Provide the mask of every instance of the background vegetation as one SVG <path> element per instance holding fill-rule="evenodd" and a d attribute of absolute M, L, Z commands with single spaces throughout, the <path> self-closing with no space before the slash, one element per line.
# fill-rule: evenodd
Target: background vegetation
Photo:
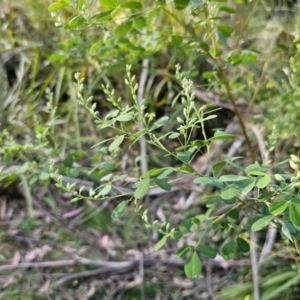
<path fill-rule="evenodd" d="M 0 152 L 1 162 L 0 185 L 0 263 L 1 299 L 289 299 L 297 299 L 299 292 L 299 233 L 300 223 L 299 190 L 299 71 L 299 9 L 297 4 L 262 1 L 171 1 L 63 0 L 57 1 L 35 0 L 13 1 L 3 0 L 0 10 L 1 35 L 0 40 Z"/>

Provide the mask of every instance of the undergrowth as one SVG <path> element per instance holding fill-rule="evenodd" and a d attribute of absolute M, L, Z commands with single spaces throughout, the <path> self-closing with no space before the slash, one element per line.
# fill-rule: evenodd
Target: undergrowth
<path fill-rule="evenodd" d="M 25 200 L 19 208 L 24 213 L 16 227 L 44 240 L 38 226 L 42 226 L 46 240 L 56 252 L 55 259 L 78 249 L 86 256 L 85 245 L 94 246 L 96 236 L 101 242 L 101 251 L 93 250 L 90 259 L 126 259 L 125 249 L 139 248 L 142 257 L 165 250 L 182 259 L 173 279 L 183 277 L 183 270 L 192 286 L 184 297 L 184 287 L 170 286 L 171 299 L 195 298 L 199 287 L 202 296 L 217 299 L 294 299 L 300 277 L 298 265 L 300 217 L 299 196 L 300 161 L 298 153 L 299 36 L 297 10 L 287 18 L 270 11 L 270 3 L 248 2 L 228 4 L 224 2 L 172 1 L 75 1 L 61 0 L 22 4 L 5 1 L 1 13 L 2 36 L 0 40 L 1 166 L 1 192 L 6 199 L 21 198 Z M 162 260 L 158 274 L 140 270 L 141 284 L 129 276 L 134 288 L 124 286 L 113 291 L 105 291 L 106 283 L 99 281 L 75 283 L 77 289 L 58 289 L 55 280 L 31 273 L 33 278 L 19 278 L 12 276 L 1 296 L 13 298 L 19 287 L 23 294 L 29 281 L 35 282 L 28 299 L 33 299 L 39 288 L 44 287 L 41 293 L 61 299 L 80 299 L 81 293 L 103 298 L 131 297 L 139 299 L 162 297 L 165 287 L 157 285 L 157 279 L 167 268 Z M 16 212 L 10 214 L 3 208 L 1 218 L 11 231 Z M 211 273 L 210 265 L 221 260 L 225 270 Z M 200 274 L 206 274 L 212 283 L 201 287 Z M 51 224 L 57 229 L 47 228 L 37 211 Z M 247 262 L 245 267 L 231 266 L 232 262 Z M 63 220 L 60 211 L 75 213 Z M 8 252 L 3 252 L 2 263 L 10 259 Z M 236 274 L 224 274 L 228 268 L 235 268 Z"/>

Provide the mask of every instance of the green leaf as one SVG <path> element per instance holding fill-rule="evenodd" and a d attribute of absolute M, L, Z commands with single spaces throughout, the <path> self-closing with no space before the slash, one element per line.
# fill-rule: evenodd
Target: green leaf
<path fill-rule="evenodd" d="M 99 0 L 100 5 L 104 7 L 111 8 L 116 8 L 118 4 L 118 1 L 116 0 Z"/>
<path fill-rule="evenodd" d="M 241 176 L 233 174 L 228 174 L 230 175 L 224 175 L 219 178 L 220 181 L 225 182 L 241 181 L 242 180 L 249 179 L 249 178 L 245 176 Z"/>
<path fill-rule="evenodd" d="M 104 187 L 101 191 L 100 190 L 99 197 L 104 196 L 105 196 L 111 191 L 112 187 L 112 185 L 110 184 L 108 184 L 104 186 Z"/>
<path fill-rule="evenodd" d="M 51 177 L 49 172 L 42 171 L 39 175 L 39 176 L 35 178 L 38 179 L 39 179 L 43 181 L 44 180 L 46 180 L 50 178 Z"/>
<path fill-rule="evenodd" d="M 186 163 L 188 163 L 192 154 L 191 152 L 187 151 L 185 152 L 177 152 L 177 158 L 183 162 Z"/>
<path fill-rule="evenodd" d="M 249 245 L 243 238 L 237 237 L 236 241 L 238 250 L 239 251 L 243 253 L 248 253 L 250 251 L 250 247 Z"/>
<path fill-rule="evenodd" d="M 189 218 L 185 220 L 180 224 L 179 229 L 182 233 L 184 233 L 189 232 L 191 227 L 193 224 L 193 219 L 191 218 Z"/>
<path fill-rule="evenodd" d="M 221 32 L 222 32 L 222 33 L 225 37 L 229 37 L 231 35 L 234 30 L 231 26 L 225 25 L 221 25 L 217 27 L 217 30 Z"/>
<path fill-rule="evenodd" d="M 210 49 L 209 45 L 207 43 L 201 42 L 200 45 L 200 47 L 203 51 L 208 53 Z"/>
<path fill-rule="evenodd" d="M 220 162 L 219 162 L 213 165 L 212 168 L 213 173 L 216 173 L 221 171 L 227 163 L 226 161 L 222 161 Z"/>
<path fill-rule="evenodd" d="M 281 228 L 284 235 L 291 241 L 293 241 L 290 231 L 285 223 L 281 226 L 283 227 Z"/>
<path fill-rule="evenodd" d="M 163 247 L 165 243 L 166 243 L 168 238 L 169 238 L 169 235 L 164 235 L 154 246 L 154 250 L 156 251 Z"/>
<path fill-rule="evenodd" d="M 123 214 L 127 207 L 130 200 L 125 200 L 127 201 L 123 201 L 120 203 L 118 205 L 113 211 L 111 216 L 112 216 L 113 219 L 117 218 Z"/>
<path fill-rule="evenodd" d="M 221 254 L 223 257 L 223 258 L 227 260 L 232 259 L 235 257 L 236 251 L 236 245 L 234 240 L 230 240 L 230 241 L 223 245 L 221 249 Z"/>
<path fill-rule="evenodd" d="M 239 219 L 239 211 L 236 209 L 229 211 L 227 215 L 228 220 L 229 222 L 233 222 L 233 223 L 238 221 Z"/>
<path fill-rule="evenodd" d="M 179 47 L 181 44 L 183 39 L 182 36 L 174 36 L 174 34 L 171 38 L 171 41 L 172 45 L 177 46 L 175 47 Z"/>
<path fill-rule="evenodd" d="M 120 122 L 125 122 L 129 121 L 133 119 L 133 112 L 129 112 L 131 113 L 122 114 L 117 117 L 116 120 Z"/>
<path fill-rule="evenodd" d="M 49 61 L 52 63 L 63 63 L 67 58 L 68 57 L 64 54 L 60 54 L 54 53 L 56 54 L 51 54 L 49 58 Z"/>
<path fill-rule="evenodd" d="M 28 171 L 30 165 L 28 161 L 26 162 L 21 166 L 17 169 L 16 173 L 19 174 L 23 174 Z"/>
<path fill-rule="evenodd" d="M 118 136 L 110 145 L 108 149 L 111 152 L 115 151 L 120 146 L 124 139 L 125 135 L 120 135 L 122 136 Z"/>
<path fill-rule="evenodd" d="M 291 203 L 289 209 L 289 213 L 290 219 L 294 226 L 299 227 L 300 227 L 300 212 L 298 208 L 295 204 Z"/>
<path fill-rule="evenodd" d="M 236 203 L 236 197 L 232 197 L 234 198 L 227 199 L 223 199 L 223 202 L 228 205 L 232 205 Z"/>
<path fill-rule="evenodd" d="M 177 171 L 187 173 L 194 174 L 195 172 L 195 170 L 189 165 L 185 165 L 183 166 L 178 168 Z"/>
<path fill-rule="evenodd" d="M 269 216 L 265 216 L 260 218 L 252 224 L 251 229 L 253 231 L 257 231 L 262 229 L 268 226 L 269 223 L 273 220 L 274 216 L 272 215 L 267 215 Z"/>
<path fill-rule="evenodd" d="M 219 9 L 219 11 L 224 11 L 228 13 L 233 13 L 237 12 L 233 9 L 227 6 L 221 6 Z"/>
<path fill-rule="evenodd" d="M 169 117 L 167 116 L 163 116 L 165 117 L 162 117 L 155 121 L 152 125 L 149 130 L 150 132 L 156 129 L 161 127 L 167 123 L 169 119 Z"/>
<path fill-rule="evenodd" d="M 74 161 L 73 156 L 70 152 L 65 159 L 64 162 L 63 161 L 65 167 L 72 167 Z"/>
<path fill-rule="evenodd" d="M 276 216 L 283 213 L 286 209 L 288 205 L 288 202 L 285 200 L 280 200 L 282 201 L 277 201 L 270 204 L 269 208 L 269 212 L 274 215 Z"/>
<path fill-rule="evenodd" d="M 190 1 L 188 0 L 174 0 L 175 8 L 178 10 L 182 10 L 186 8 L 188 6 Z"/>
<path fill-rule="evenodd" d="M 170 184 L 163 180 L 157 178 L 153 178 L 153 180 L 157 186 L 158 186 L 163 189 L 169 191 L 171 190 L 172 186 Z"/>
<path fill-rule="evenodd" d="M 136 17 L 136 19 L 135 17 L 133 21 L 134 27 L 138 30 L 140 30 L 144 28 L 145 26 L 146 28 L 146 22 L 145 18 L 141 17 Z"/>
<path fill-rule="evenodd" d="M 255 185 L 255 181 L 251 181 L 248 185 L 243 188 L 241 193 L 244 195 L 246 195 L 253 189 Z"/>
<path fill-rule="evenodd" d="M 235 138 L 235 135 L 225 133 L 225 132 L 217 130 L 214 134 L 214 136 L 212 138 L 208 139 L 209 141 L 222 140 L 226 140 Z"/>
<path fill-rule="evenodd" d="M 156 8 L 151 11 L 149 13 L 147 17 L 147 21 L 149 22 L 153 19 L 159 14 L 160 10 L 160 8 Z"/>
<path fill-rule="evenodd" d="M 182 258 L 184 256 L 189 252 L 194 249 L 193 248 L 193 247 L 189 245 L 186 245 L 184 246 L 179 249 L 178 249 L 177 253 L 176 253 L 178 257 Z"/>
<path fill-rule="evenodd" d="M 190 256 L 185 264 L 184 268 L 185 274 L 188 276 L 186 277 L 192 278 L 192 279 L 197 277 L 200 275 L 202 268 L 201 262 L 196 252 L 192 252 L 194 253 Z"/>
<path fill-rule="evenodd" d="M 204 177 L 200 177 L 193 180 L 194 183 L 199 184 L 205 184 L 214 186 L 218 188 L 223 188 L 223 183 L 219 180 L 218 179 L 213 177 L 203 176 Z"/>
<path fill-rule="evenodd" d="M 120 37 L 124 35 L 129 32 L 132 28 L 132 23 L 130 21 L 126 21 L 128 22 L 125 22 L 121 24 L 116 28 L 114 32 L 115 36 Z"/>
<path fill-rule="evenodd" d="M 64 7 L 69 5 L 69 1 L 66 1 L 62 0 L 58 2 L 55 2 L 49 5 L 48 7 L 48 11 L 51 12 Z"/>
<path fill-rule="evenodd" d="M 89 50 L 89 52 L 92 56 L 93 55 L 99 50 L 103 43 L 103 41 L 101 40 L 93 44 L 92 45 Z"/>
<path fill-rule="evenodd" d="M 264 201 L 268 200 L 274 196 L 274 192 L 269 192 L 265 193 L 259 196 L 258 199 L 259 202 L 266 202 Z"/>
<path fill-rule="evenodd" d="M 116 168 L 115 164 L 110 162 L 104 162 L 102 165 L 103 168 L 109 171 L 114 171 Z"/>
<path fill-rule="evenodd" d="M 179 231 L 172 231 L 172 233 L 171 231 L 169 235 L 170 237 L 171 238 L 176 240 L 180 240 L 178 239 L 182 238 L 183 234 Z"/>
<path fill-rule="evenodd" d="M 70 177 L 74 178 L 78 177 L 79 173 L 80 173 L 78 169 L 79 168 L 71 168 L 67 167 L 63 170 L 65 171 L 65 175 Z"/>
<path fill-rule="evenodd" d="M 141 179 L 144 179 L 150 177 L 156 177 L 161 174 L 165 171 L 165 168 L 155 168 L 151 169 L 141 175 Z"/>
<path fill-rule="evenodd" d="M 85 0 L 78 0 L 77 3 L 77 10 L 83 10 L 85 7 Z"/>
<path fill-rule="evenodd" d="M 227 186 L 221 190 L 221 194 L 220 194 L 222 199 L 224 200 L 228 200 L 233 198 L 237 196 L 240 192 L 238 188 L 239 187 L 234 184 L 232 184 Z"/>
<path fill-rule="evenodd" d="M 179 137 L 180 135 L 181 134 L 176 132 L 171 134 L 167 137 L 170 139 L 174 139 Z"/>
<path fill-rule="evenodd" d="M 270 183 L 271 177 L 271 176 L 267 174 L 265 175 L 261 178 L 260 178 L 256 184 L 256 187 L 260 189 L 266 188 L 265 187 Z"/>
<path fill-rule="evenodd" d="M 140 2 L 134 1 L 131 1 L 123 3 L 119 6 L 123 8 L 134 9 L 138 9 L 142 8 L 142 6 Z"/>
<path fill-rule="evenodd" d="M 142 175 L 141 178 L 142 179 L 150 177 L 156 177 L 160 179 L 164 179 L 159 176 L 163 176 L 162 175 L 167 173 L 169 174 L 173 172 L 172 171 L 168 169 L 175 169 L 171 168 L 167 167 L 168 168 L 154 168 L 149 170 Z M 167 175 L 163 177 L 166 178 L 167 176 Z"/>
<path fill-rule="evenodd" d="M 198 246 L 197 247 L 197 251 L 201 253 L 204 256 L 211 259 L 215 258 L 217 254 L 217 251 L 213 248 L 207 245 L 200 245 Z"/>
<path fill-rule="evenodd" d="M 160 179 L 164 179 L 168 177 L 169 175 L 175 171 L 175 169 L 171 167 L 166 167 L 168 168 L 162 168 L 165 170 L 156 178 Z M 155 176 L 153 175 L 151 174 L 151 176 Z"/>
<path fill-rule="evenodd" d="M 299 169 L 298 165 L 291 160 L 289 163 L 291 168 L 294 170 L 298 171 Z"/>
<path fill-rule="evenodd" d="M 70 29 L 81 28 L 88 24 L 87 23 L 85 19 L 82 15 L 79 14 L 75 16 L 69 21 L 69 23 L 64 26 L 64 29 Z"/>
<path fill-rule="evenodd" d="M 135 185 L 136 189 L 134 193 L 134 197 L 137 199 L 139 199 L 145 196 L 148 192 L 150 188 L 150 178 L 145 178 L 147 179 L 144 179 L 135 183 Z"/>
<path fill-rule="evenodd" d="M 267 170 L 266 168 L 261 166 L 257 164 L 252 164 L 248 166 L 247 166 L 245 170 L 245 172 L 249 175 L 259 176 L 263 176 L 266 175 L 266 170 Z"/>
<path fill-rule="evenodd" d="M 107 181 L 109 181 L 113 175 L 112 173 L 106 175 L 102 177 L 101 177 L 100 181 L 102 182 Z M 99 180 L 98 177 L 97 179 Z"/>
<path fill-rule="evenodd" d="M 93 21 L 98 22 L 102 22 L 111 20 L 112 18 L 111 14 L 116 10 L 112 9 L 104 12 L 102 12 L 93 16 L 90 20 L 90 21 L 95 22 Z M 101 41 L 98 41 L 102 43 L 103 43 L 102 39 Z"/>
<path fill-rule="evenodd" d="M 299 207 L 300 205 L 300 198 L 293 198 L 291 199 L 291 203 L 292 203 Z"/>
<path fill-rule="evenodd" d="M 291 289 L 289 288 L 298 283 L 299 283 L 300 278 L 300 274 L 298 272 L 294 271 L 289 271 L 291 272 L 282 272 L 274 278 L 274 276 L 273 275 L 273 280 L 277 283 L 270 291 L 269 289 L 269 293 L 264 293 L 262 297 L 261 296 L 261 300 L 269 300 L 278 299 L 278 294 L 279 295 L 284 295 L 285 292 Z M 279 296 L 282 299 L 281 297 Z"/>

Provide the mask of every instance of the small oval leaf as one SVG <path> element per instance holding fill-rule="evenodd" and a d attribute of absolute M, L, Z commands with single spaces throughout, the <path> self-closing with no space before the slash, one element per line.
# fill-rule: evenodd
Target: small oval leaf
<path fill-rule="evenodd" d="M 292 222 L 294 226 L 300 227 L 300 212 L 298 208 L 295 204 L 291 203 L 289 209 L 289 214 L 291 221 Z"/>
<path fill-rule="evenodd" d="M 193 253 L 188 259 L 184 267 L 185 274 L 190 278 L 195 278 L 200 275 L 202 269 L 202 265 L 200 260 L 196 252 L 193 252 Z"/>
<path fill-rule="evenodd" d="M 134 197 L 137 199 L 139 199 L 145 196 L 148 192 L 150 188 L 150 180 L 151 179 L 147 178 L 137 182 L 136 183 L 135 185 L 136 189 L 134 193 Z"/>
<path fill-rule="evenodd" d="M 149 131 L 152 131 L 161 127 L 167 123 L 169 119 L 169 117 L 167 116 L 163 116 L 165 117 L 162 117 L 155 121 L 150 128 Z"/>
<path fill-rule="evenodd" d="M 134 9 L 138 9 L 142 8 L 142 6 L 140 2 L 134 1 L 131 1 L 123 3 L 119 6 L 123 8 Z"/>
<path fill-rule="evenodd" d="M 221 253 L 223 257 L 227 260 L 232 259 L 235 257 L 236 251 L 236 245 L 234 240 L 230 240 L 230 241 L 223 245 L 223 247 L 221 249 Z"/>
<path fill-rule="evenodd" d="M 244 253 L 248 253 L 250 251 L 250 247 L 248 243 L 242 238 L 238 237 L 236 240 L 237 244 L 237 247 L 240 252 Z"/>
<path fill-rule="evenodd" d="M 171 190 L 172 186 L 170 184 L 163 180 L 156 178 L 153 179 L 153 180 L 157 186 L 158 186 L 163 189 L 169 191 Z"/>
<path fill-rule="evenodd" d="M 241 176 L 233 174 L 228 174 L 230 175 L 224 175 L 219 178 L 220 181 L 225 182 L 241 181 L 246 179 L 250 179 L 249 178 L 245 176 Z"/>
<path fill-rule="evenodd" d="M 267 174 L 265 175 L 261 178 L 260 178 L 256 184 L 256 187 L 260 189 L 266 188 L 265 187 L 270 183 L 271 177 L 271 176 Z"/>
<path fill-rule="evenodd" d="M 211 258 L 212 259 L 216 257 L 217 253 L 217 251 L 213 248 L 207 245 L 200 245 L 198 246 L 197 247 L 197 251 L 198 251 L 203 255 L 208 258 Z"/>
<path fill-rule="evenodd" d="M 251 228 L 253 231 L 257 231 L 262 229 L 268 226 L 268 225 L 272 220 L 275 217 L 272 215 L 267 215 L 269 216 L 265 216 L 260 218 L 252 224 Z"/>
<path fill-rule="evenodd" d="M 277 201 L 270 204 L 269 209 L 270 213 L 276 216 L 283 213 L 286 209 L 288 205 L 288 202 L 285 200 L 280 200 L 282 201 Z"/>
<path fill-rule="evenodd" d="M 51 12 L 64 7 L 69 5 L 70 4 L 66 1 L 60 0 L 62 1 L 56 2 L 55 2 L 49 5 L 48 7 L 48 11 Z"/>
<path fill-rule="evenodd" d="M 168 235 L 164 235 L 155 245 L 154 248 L 156 251 L 163 247 L 167 240 L 169 236 Z"/>
<path fill-rule="evenodd" d="M 125 135 L 120 135 L 122 136 L 118 136 L 110 145 L 108 149 L 111 152 L 116 150 L 120 145 L 123 142 Z"/>
<path fill-rule="evenodd" d="M 237 196 L 240 192 L 237 186 L 233 184 L 232 184 L 230 185 L 229 185 L 223 189 L 221 190 L 221 194 L 220 194 L 222 199 L 225 200 L 231 199 Z"/>
<path fill-rule="evenodd" d="M 108 184 L 104 186 L 104 188 L 100 191 L 99 196 L 104 196 L 108 194 L 111 190 L 112 189 L 112 185 L 110 184 Z"/>
<path fill-rule="evenodd" d="M 112 218 L 114 219 L 117 218 L 123 214 L 127 207 L 130 200 L 127 200 L 122 202 L 113 210 L 112 214 Z"/>

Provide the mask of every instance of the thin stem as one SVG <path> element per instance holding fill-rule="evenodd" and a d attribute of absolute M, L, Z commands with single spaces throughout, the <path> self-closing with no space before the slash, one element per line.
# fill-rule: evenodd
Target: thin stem
<path fill-rule="evenodd" d="M 33 218 L 33 210 L 32 199 L 30 189 L 26 178 L 24 174 L 21 174 L 20 177 L 23 187 L 24 196 L 26 201 L 27 210 L 28 216 L 29 218 Z"/>
<path fill-rule="evenodd" d="M 245 125 L 241 116 L 239 112 L 234 98 L 232 94 L 231 89 L 229 82 L 229 80 L 225 71 L 224 70 L 222 63 L 219 58 L 219 69 L 222 80 L 223 78 L 225 88 L 229 99 L 232 105 L 234 112 L 238 119 L 238 121 L 242 130 L 243 135 L 245 139 L 249 153 L 253 163 L 256 161 L 255 153 L 249 139 L 248 134 L 247 134 Z"/>

